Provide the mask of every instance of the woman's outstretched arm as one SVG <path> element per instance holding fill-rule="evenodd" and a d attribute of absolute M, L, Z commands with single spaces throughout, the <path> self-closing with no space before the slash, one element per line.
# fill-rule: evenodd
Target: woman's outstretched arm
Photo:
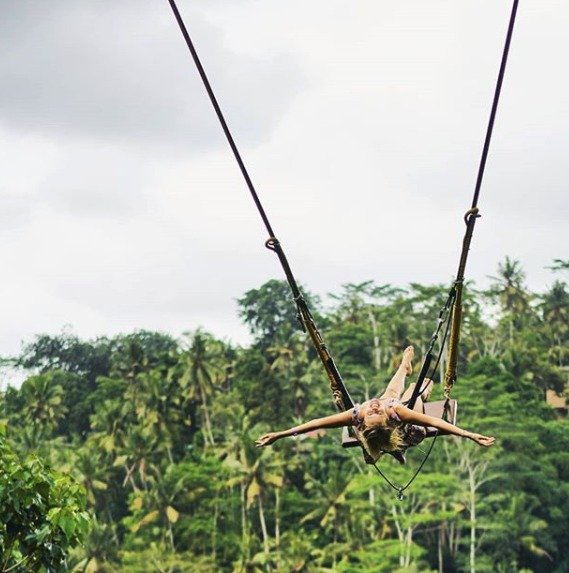
<path fill-rule="evenodd" d="M 255 442 L 258 448 L 271 444 L 277 440 L 286 437 L 305 433 L 319 429 L 340 427 L 352 425 L 352 410 L 347 411 L 332 415 L 316 419 L 311 420 L 298 426 L 294 427 L 278 432 L 274 432 L 266 434 L 261 437 Z"/>
<path fill-rule="evenodd" d="M 401 405 L 396 405 L 395 410 L 402 421 L 423 426 L 431 426 L 457 436 L 464 437 L 472 440 L 482 446 L 488 447 L 494 444 L 495 438 L 467 431 L 445 421 L 441 419 L 418 412 Z"/>

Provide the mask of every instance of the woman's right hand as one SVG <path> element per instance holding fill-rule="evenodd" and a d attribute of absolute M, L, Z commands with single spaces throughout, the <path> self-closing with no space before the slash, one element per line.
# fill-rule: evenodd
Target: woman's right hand
<path fill-rule="evenodd" d="M 255 441 L 256 447 L 263 447 L 271 444 L 280 438 L 280 434 L 277 432 L 273 432 L 271 433 L 265 434 Z"/>
<path fill-rule="evenodd" d="M 475 433 L 469 433 L 467 437 L 482 446 L 489 447 L 493 445 L 495 441 L 495 437 L 490 437 Z"/>

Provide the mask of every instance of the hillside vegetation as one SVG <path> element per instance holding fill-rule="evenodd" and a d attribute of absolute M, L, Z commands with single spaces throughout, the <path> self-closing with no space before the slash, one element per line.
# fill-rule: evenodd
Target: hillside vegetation
<path fill-rule="evenodd" d="M 558 274 L 545 294 L 527 292 L 520 263 L 507 259 L 500 267 L 490 289 L 483 292 L 468 284 L 457 383 L 452 396 L 459 400 L 459 426 L 497 437 L 497 444 L 488 450 L 454 437 L 439 438 L 428 462 L 401 502 L 356 450 L 341 449 L 339 429 L 285 440 L 259 451 L 253 444 L 260 434 L 334 412 L 326 376 L 304 333 L 300 332 L 286 283 L 272 280 L 240 298 L 240 314 L 255 338 L 249 347 L 236 347 L 198 328 L 178 339 L 165 334 L 145 331 L 87 341 L 69 334 L 36 336 L 10 364 L 28 373 L 22 387 L 6 389 L 0 401 L 7 437 L 0 438 L 15 464 L 31 464 L 29 454 L 54 481 L 66 474 L 82 487 L 69 494 L 66 521 L 51 520 L 38 549 L 76 546 L 50 570 L 136 573 L 293 572 L 384 573 L 443 572 L 569 572 L 569 421 L 546 402 L 546 391 L 564 392 L 569 364 L 569 292 Z M 305 290 L 318 324 L 354 399 L 362 400 L 380 391 L 389 379 L 404 347 L 413 343 L 419 356 L 429 341 L 448 286 L 412 284 L 405 288 L 369 283 L 345 285 L 327 309 Z M 27 545 L 7 542 L 10 531 L 0 528 L 0 571 L 48 570 L 41 558 L 22 563 Z M 397 483 L 405 483 L 422 459 L 426 445 L 409 452 L 408 468 L 385 458 L 380 467 Z M 82 526 L 83 506 L 90 514 L 88 529 Z"/>

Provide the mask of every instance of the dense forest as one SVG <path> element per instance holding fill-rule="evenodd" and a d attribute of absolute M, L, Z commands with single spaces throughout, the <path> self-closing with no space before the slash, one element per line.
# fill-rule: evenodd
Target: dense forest
<path fill-rule="evenodd" d="M 288 427 L 307 419 L 334 413 L 326 376 L 305 334 L 300 331 L 286 282 L 272 280 L 239 298 L 240 315 L 254 336 L 251 345 L 239 348 L 196 327 L 181 338 L 145 331 L 85 341 L 72 334 L 40 335 L 23 346 L 19 357 L 3 357 L 3 364 L 26 373 L 21 388 L 7 387 L 0 397 L 0 507 L 0 572 L 57 571 L 146 573 L 289 572 L 385 573 L 442 572 L 569 572 L 569 424 L 563 408 L 553 408 L 545 397 L 565 392 L 569 367 L 569 292 L 563 277 L 568 263 L 558 260 L 552 265 L 551 286 L 543 293 L 528 292 L 521 263 L 506 258 L 486 291 L 467 284 L 459 362 L 459 378 L 452 395 L 458 399 L 459 426 L 497 437 L 496 445 L 488 449 L 455 437 L 438 437 L 430 457 L 402 501 L 378 474 L 364 463 L 360 451 L 340 448 L 340 430 L 317 431 L 258 450 L 253 441 L 266 431 Z M 380 391 L 389 379 L 405 346 L 413 344 L 419 356 L 429 341 L 449 286 L 412 284 L 404 288 L 367 282 L 346 285 L 324 304 L 303 288 L 321 330 L 353 396 L 360 401 Z M 421 462 L 428 444 L 409 451 L 407 467 L 383 458 L 380 467 L 395 483 L 406 483 Z"/>

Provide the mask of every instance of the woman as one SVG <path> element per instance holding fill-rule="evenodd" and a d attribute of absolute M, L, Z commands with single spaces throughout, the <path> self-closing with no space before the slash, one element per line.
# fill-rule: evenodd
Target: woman
<path fill-rule="evenodd" d="M 422 441 L 426 434 L 425 427 L 434 427 L 447 433 L 470 439 L 482 446 L 488 447 L 494 444 L 495 438 L 467 431 L 442 420 L 423 413 L 423 402 L 429 398 L 434 383 L 429 379 L 427 387 L 417 400 L 412 410 L 403 405 L 410 399 L 414 387 L 412 383 L 404 393 L 405 378 L 412 372 L 413 346 L 405 348 L 400 366 L 382 395 L 371 399 L 361 404 L 356 404 L 353 409 L 321 418 L 311 420 L 299 426 L 282 431 L 265 434 L 256 441 L 257 447 L 264 447 L 282 438 L 296 435 L 319 429 L 352 426 L 355 434 L 368 456 L 375 462 L 385 452 L 389 452 L 402 463 L 405 463 L 404 452 L 408 447 L 416 445 Z"/>

